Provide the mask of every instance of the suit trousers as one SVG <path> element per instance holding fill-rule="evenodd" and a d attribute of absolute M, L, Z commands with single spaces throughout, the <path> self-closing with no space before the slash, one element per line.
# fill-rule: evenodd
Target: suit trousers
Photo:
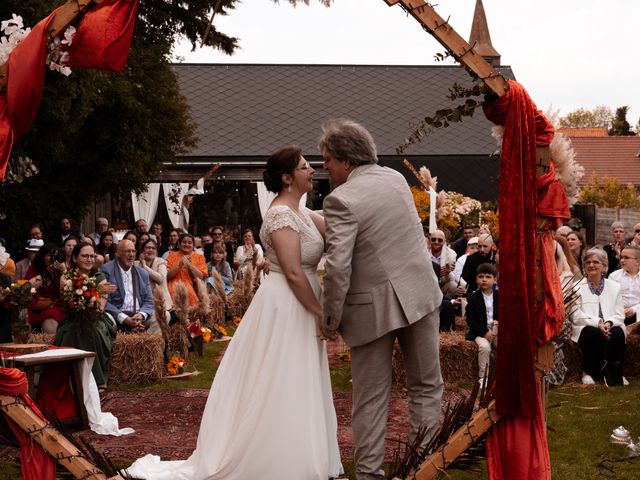
<path fill-rule="evenodd" d="M 394 343 L 397 337 L 403 356 L 406 373 L 406 380 L 409 397 L 409 417 L 411 426 L 410 441 L 414 439 L 420 428 L 428 428 L 423 446 L 434 436 L 440 417 L 443 386 L 439 358 L 439 308 L 409 326 L 395 330 L 367 344 L 351 348 L 351 363 L 353 382 L 353 399 L 352 424 L 355 440 L 356 479 L 361 480 L 383 479 L 384 471 L 380 468 L 384 460 L 386 429 L 390 390 L 392 379 L 392 361 Z"/>
<path fill-rule="evenodd" d="M 491 343 L 484 337 L 479 336 L 475 338 L 475 342 L 478 346 L 478 355 L 479 377 L 481 380 L 485 378 L 486 372 L 490 362 L 491 353 L 492 345 L 495 349 L 497 346 L 497 336 Z"/>

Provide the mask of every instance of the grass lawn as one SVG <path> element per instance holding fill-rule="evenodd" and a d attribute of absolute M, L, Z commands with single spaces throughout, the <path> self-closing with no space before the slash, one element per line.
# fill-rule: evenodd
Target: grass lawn
<path fill-rule="evenodd" d="M 640 416 L 638 412 L 640 397 L 640 379 L 632 379 L 629 387 L 607 388 L 603 386 L 584 387 L 575 384 L 551 390 L 548 403 L 548 434 L 553 480 L 584 480 L 599 479 L 634 480 L 640 479 L 640 458 L 628 460 L 626 448 L 609 442 L 609 436 L 613 428 L 623 424 L 632 434 L 635 440 L 640 434 Z M 215 358 L 224 347 L 225 343 L 212 343 L 204 345 L 204 354 L 202 358 L 193 357 L 188 370 L 196 369 L 202 374 L 185 380 L 174 380 L 146 386 L 113 386 L 112 390 L 127 391 L 163 391 L 196 388 L 209 389 L 217 368 Z M 341 364 L 331 369 L 332 384 L 335 391 L 351 391 L 351 376 L 348 364 Z M 485 462 L 479 464 L 476 471 L 463 471 L 447 470 L 448 478 L 455 480 L 473 480 L 487 478 Z M 19 466 L 15 464 L 0 463 L 0 480 L 20 480 Z M 346 478 L 355 479 L 351 459 L 344 459 Z"/>

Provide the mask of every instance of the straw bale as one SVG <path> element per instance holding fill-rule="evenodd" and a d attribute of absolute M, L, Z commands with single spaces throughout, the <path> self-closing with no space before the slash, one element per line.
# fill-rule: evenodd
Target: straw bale
<path fill-rule="evenodd" d="M 173 354 L 174 352 L 178 352 L 182 358 L 188 358 L 189 348 L 188 334 L 184 327 L 181 324 L 177 323 L 168 327 L 169 332 L 168 345 L 169 355 Z"/>
<path fill-rule="evenodd" d="M 440 362 L 441 370 L 444 381 L 448 383 L 463 382 L 472 382 L 478 379 L 477 346 L 473 341 L 465 340 L 465 333 L 458 331 L 453 332 L 445 332 L 440 334 Z M 392 374 L 394 383 L 405 386 L 405 370 L 401 352 L 397 342 L 394 347 L 394 351 L 392 363 Z M 492 351 L 492 358 L 496 352 Z"/>
<path fill-rule="evenodd" d="M 254 279 L 254 273 L 252 269 L 246 268 L 244 272 L 244 276 L 242 280 L 238 281 L 234 281 L 234 291 L 227 297 L 228 305 L 228 310 L 231 316 L 243 316 L 251 301 L 255 292 L 256 286 L 253 281 Z"/>
<path fill-rule="evenodd" d="M 225 313 L 226 303 L 224 299 L 216 293 L 213 292 L 209 294 L 210 311 L 207 324 L 210 325 L 215 324 L 219 325 L 225 323 Z"/>
<path fill-rule="evenodd" d="M 165 376 L 164 353 L 165 342 L 161 335 L 146 333 L 123 333 L 119 332 L 114 343 L 110 359 L 109 377 L 112 384 L 145 384 L 157 382 Z"/>
<path fill-rule="evenodd" d="M 43 344 L 52 345 L 54 341 L 55 334 L 42 333 L 38 332 L 31 332 L 29 338 L 28 343 L 35 344 Z"/>

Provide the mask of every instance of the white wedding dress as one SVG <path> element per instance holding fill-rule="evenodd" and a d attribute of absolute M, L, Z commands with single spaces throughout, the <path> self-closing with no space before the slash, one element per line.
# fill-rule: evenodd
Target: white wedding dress
<path fill-rule="evenodd" d="M 342 473 L 337 438 L 337 421 L 333 403 L 325 342 L 317 339 L 316 319 L 295 297 L 281 271 L 271 243 L 271 232 L 288 227 L 300 234 L 302 266 L 316 294 L 321 294 L 316 275 L 316 268 L 323 252 L 324 241 L 305 209 L 300 216 L 285 206 L 273 206 L 267 211 L 260 234 L 271 266 L 270 273 L 261 284 L 231 341 L 214 379 L 203 415 L 195 451 L 187 461 L 160 461 L 158 456 L 148 455 L 137 460 L 127 471 L 130 476 L 152 480 L 289 480 L 324 480 Z"/>

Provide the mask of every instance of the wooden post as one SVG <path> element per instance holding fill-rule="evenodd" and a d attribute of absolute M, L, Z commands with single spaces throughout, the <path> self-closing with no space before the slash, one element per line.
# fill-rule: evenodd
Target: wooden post
<path fill-rule="evenodd" d="M 68 0 L 58 11 L 50 23 L 47 30 L 49 44 L 56 37 L 65 31 L 67 27 L 73 23 L 81 13 L 88 11 L 96 5 L 100 4 L 104 0 Z M 0 92 L 6 87 L 8 76 L 7 78 L 8 61 L 0 66 Z"/>
<path fill-rule="evenodd" d="M 443 19 L 439 16 L 432 6 L 421 0 L 384 0 L 389 6 L 400 4 L 404 10 L 415 18 L 423 27 L 429 33 L 450 52 L 457 61 L 484 81 L 487 86 L 500 97 L 509 90 L 507 82 L 481 55 L 476 53 L 471 45 L 467 42 Z"/>
<path fill-rule="evenodd" d="M 83 455 L 70 441 L 44 420 L 37 415 L 33 410 L 18 397 L 0 395 L 0 409 L 24 431 L 50 455 L 55 458 L 58 462 L 78 479 L 99 480 L 106 480 L 106 475 Z M 118 475 L 112 479 L 122 480 L 122 476 Z"/>

